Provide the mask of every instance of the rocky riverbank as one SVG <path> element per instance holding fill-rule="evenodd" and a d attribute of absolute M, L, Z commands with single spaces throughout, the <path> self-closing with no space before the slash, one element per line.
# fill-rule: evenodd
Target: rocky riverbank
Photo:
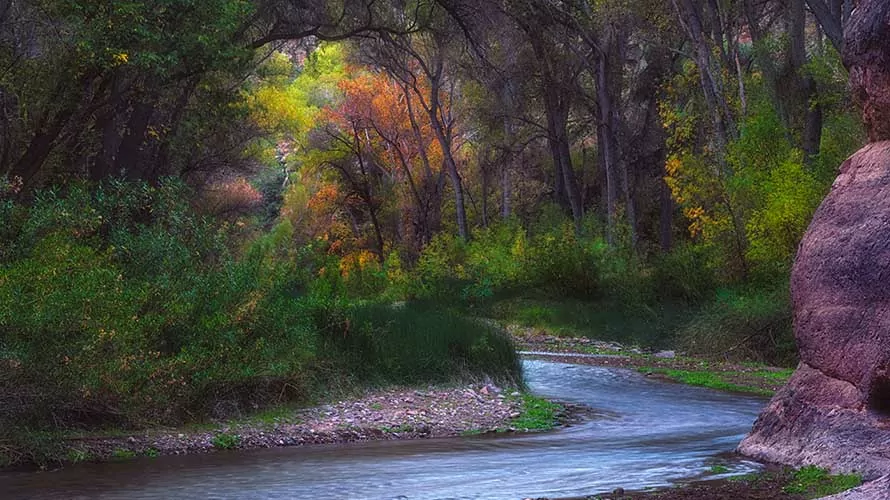
<path fill-rule="evenodd" d="M 130 432 L 116 431 L 58 438 L 51 459 L 56 463 L 121 459 L 139 456 L 155 456 L 203 453 L 226 449 L 250 449 L 366 441 L 450 437 L 491 432 L 513 432 L 530 430 L 527 415 L 530 406 L 545 406 L 545 416 L 550 410 L 553 422 L 538 422 L 538 427 L 553 426 L 558 418 L 568 422 L 572 412 L 509 389 L 504 389 L 492 384 L 476 384 L 456 387 L 432 387 L 424 389 L 391 389 L 372 392 L 360 397 L 300 410 L 277 410 L 242 420 L 181 429 Z M 32 451 L 10 449 L 6 452 L 19 464 L 29 462 Z"/>

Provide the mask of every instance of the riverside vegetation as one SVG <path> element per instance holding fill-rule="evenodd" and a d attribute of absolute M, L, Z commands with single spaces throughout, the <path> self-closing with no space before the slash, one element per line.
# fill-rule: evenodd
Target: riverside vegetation
<path fill-rule="evenodd" d="M 704 2 L 588 2 L 525 0 L 502 2 L 360 2 L 212 0 L 197 10 L 191 0 L 101 3 L 76 0 L 27 0 L 0 5 L 0 463 L 42 459 L 35 451 L 69 433 L 226 421 L 282 405 L 304 405 L 372 387 L 477 381 L 521 388 L 521 368 L 512 340 L 497 324 L 522 324 L 570 337 L 586 337 L 736 363 L 750 361 L 789 367 L 796 363 L 787 282 L 797 243 L 841 162 L 865 140 L 847 91 L 834 24 L 810 15 L 800 2 L 730 2 L 725 11 L 702 16 Z M 532 429 L 554 409 L 530 401 Z M 220 449 L 238 444 L 219 436 Z"/>

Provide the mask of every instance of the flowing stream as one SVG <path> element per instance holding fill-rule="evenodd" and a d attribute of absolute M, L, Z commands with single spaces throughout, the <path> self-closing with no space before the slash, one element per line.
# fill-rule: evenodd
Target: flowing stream
<path fill-rule="evenodd" d="M 316 446 L 136 460 L 114 463 L 76 465 L 54 472 L 0 474 L 0 498 L 181 499 L 185 498 L 228 499 L 510 499 L 581 496 L 610 491 L 615 488 L 638 489 L 705 477 L 715 465 L 725 475 L 749 472 L 759 466 L 730 454 L 764 405 L 766 400 L 652 380 L 628 370 L 526 360 L 523 365 L 530 389 L 540 396 L 591 406 L 599 416 L 583 423 L 549 433 Z"/>

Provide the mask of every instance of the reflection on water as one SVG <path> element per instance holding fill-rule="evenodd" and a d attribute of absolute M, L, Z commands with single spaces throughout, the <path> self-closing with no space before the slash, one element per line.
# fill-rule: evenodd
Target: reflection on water
<path fill-rule="evenodd" d="M 77 465 L 56 472 L 0 474 L 0 498 L 168 499 L 191 498 L 226 499 L 509 499 L 575 496 L 607 491 L 617 487 L 634 488 L 665 485 L 675 481 L 700 476 L 718 462 L 736 473 L 747 472 L 757 465 L 719 455 L 733 450 L 765 404 L 765 400 L 650 380 L 632 371 L 537 361 L 523 362 L 530 389 L 543 396 L 591 406 L 604 416 L 580 425 L 545 434 L 317 446 L 138 460 L 122 463 Z"/>

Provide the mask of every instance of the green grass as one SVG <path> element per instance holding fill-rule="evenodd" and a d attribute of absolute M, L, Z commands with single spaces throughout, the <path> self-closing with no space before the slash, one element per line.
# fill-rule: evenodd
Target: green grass
<path fill-rule="evenodd" d="M 295 404 L 286 404 L 269 407 L 251 414 L 244 418 L 233 420 L 227 423 L 231 426 L 271 427 L 277 424 L 295 424 L 300 423 L 300 419 L 296 415 L 299 406 Z M 214 430 L 218 427 L 215 424 L 209 423 L 210 428 L 204 430 Z"/>
<path fill-rule="evenodd" d="M 227 433 L 219 433 L 212 438 L 211 442 L 214 447 L 218 449 L 228 450 L 237 448 L 241 440 L 240 436 Z"/>
<path fill-rule="evenodd" d="M 510 422 L 511 427 L 518 430 L 529 431 L 541 431 L 553 429 L 558 423 L 558 416 L 563 409 L 560 405 L 538 397 L 528 394 L 521 395 L 522 401 L 522 405 L 521 414 Z"/>
<path fill-rule="evenodd" d="M 704 387 L 722 391 L 744 393 L 768 396 L 774 395 L 773 391 L 750 385 L 742 385 L 731 381 L 733 376 L 764 376 L 763 373 L 770 373 L 769 379 L 774 379 L 774 383 L 781 383 L 781 378 L 774 377 L 774 372 L 727 372 L 695 371 L 648 367 L 643 367 L 638 370 L 643 373 L 653 373 L 662 375 L 674 381 L 690 385 Z"/>
<path fill-rule="evenodd" d="M 462 432 L 460 436 L 469 437 L 484 434 L 491 432 L 498 433 L 504 433 L 513 431 L 524 432 L 536 432 L 552 430 L 559 424 L 559 418 L 564 408 L 560 405 L 539 397 L 526 393 L 519 396 L 507 398 L 514 401 L 519 398 L 520 402 L 520 414 L 509 422 L 508 426 L 495 429 L 469 429 Z"/>
<path fill-rule="evenodd" d="M 441 309 L 432 304 L 409 303 L 399 308 L 393 308 L 388 305 L 364 304 L 349 308 L 346 312 L 345 330 L 325 339 L 327 349 L 336 355 L 335 362 L 345 365 L 347 371 L 361 380 L 385 384 L 390 383 L 412 385 L 449 382 L 464 379 L 477 380 L 486 376 L 503 385 L 520 382 L 521 367 L 511 339 L 495 327 L 451 311 Z"/>
<path fill-rule="evenodd" d="M 753 374 L 763 378 L 771 380 L 779 384 L 785 384 L 790 378 L 794 374 L 794 369 L 788 368 L 774 371 L 768 370 L 759 370 L 753 373 Z"/>
<path fill-rule="evenodd" d="M 66 455 L 66 460 L 72 463 L 79 463 L 91 460 L 93 458 L 91 454 L 84 450 L 71 448 Z"/>
<path fill-rule="evenodd" d="M 831 475 L 828 470 L 814 466 L 806 466 L 794 472 L 788 485 L 783 488 L 785 492 L 791 494 L 800 494 L 811 499 L 836 494 L 857 487 L 863 483 L 860 475 L 846 474 Z"/>
<path fill-rule="evenodd" d="M 715 465 L 710 468 L 710 472 L 713 474 L 724 474 L 728 472 L 729 472 L 729 468 L 725 466 L 721 465 Z"/>
<path fill-rule="evenodd" d="M 122 448 L 118 448 L 113 451 L 111 457 L 117 460 L 126 460 L 131 459 L 136 457 L 137 453 L 131 450 Z"/>
<path fill-rule="evenodd" d="M 381 431 L 389 433 L 400 433 L 413 432 L 415 428 L 412 424 L 406 424 L 402 424 L 394 426 L 382 426 L 380 429 Z"/>

